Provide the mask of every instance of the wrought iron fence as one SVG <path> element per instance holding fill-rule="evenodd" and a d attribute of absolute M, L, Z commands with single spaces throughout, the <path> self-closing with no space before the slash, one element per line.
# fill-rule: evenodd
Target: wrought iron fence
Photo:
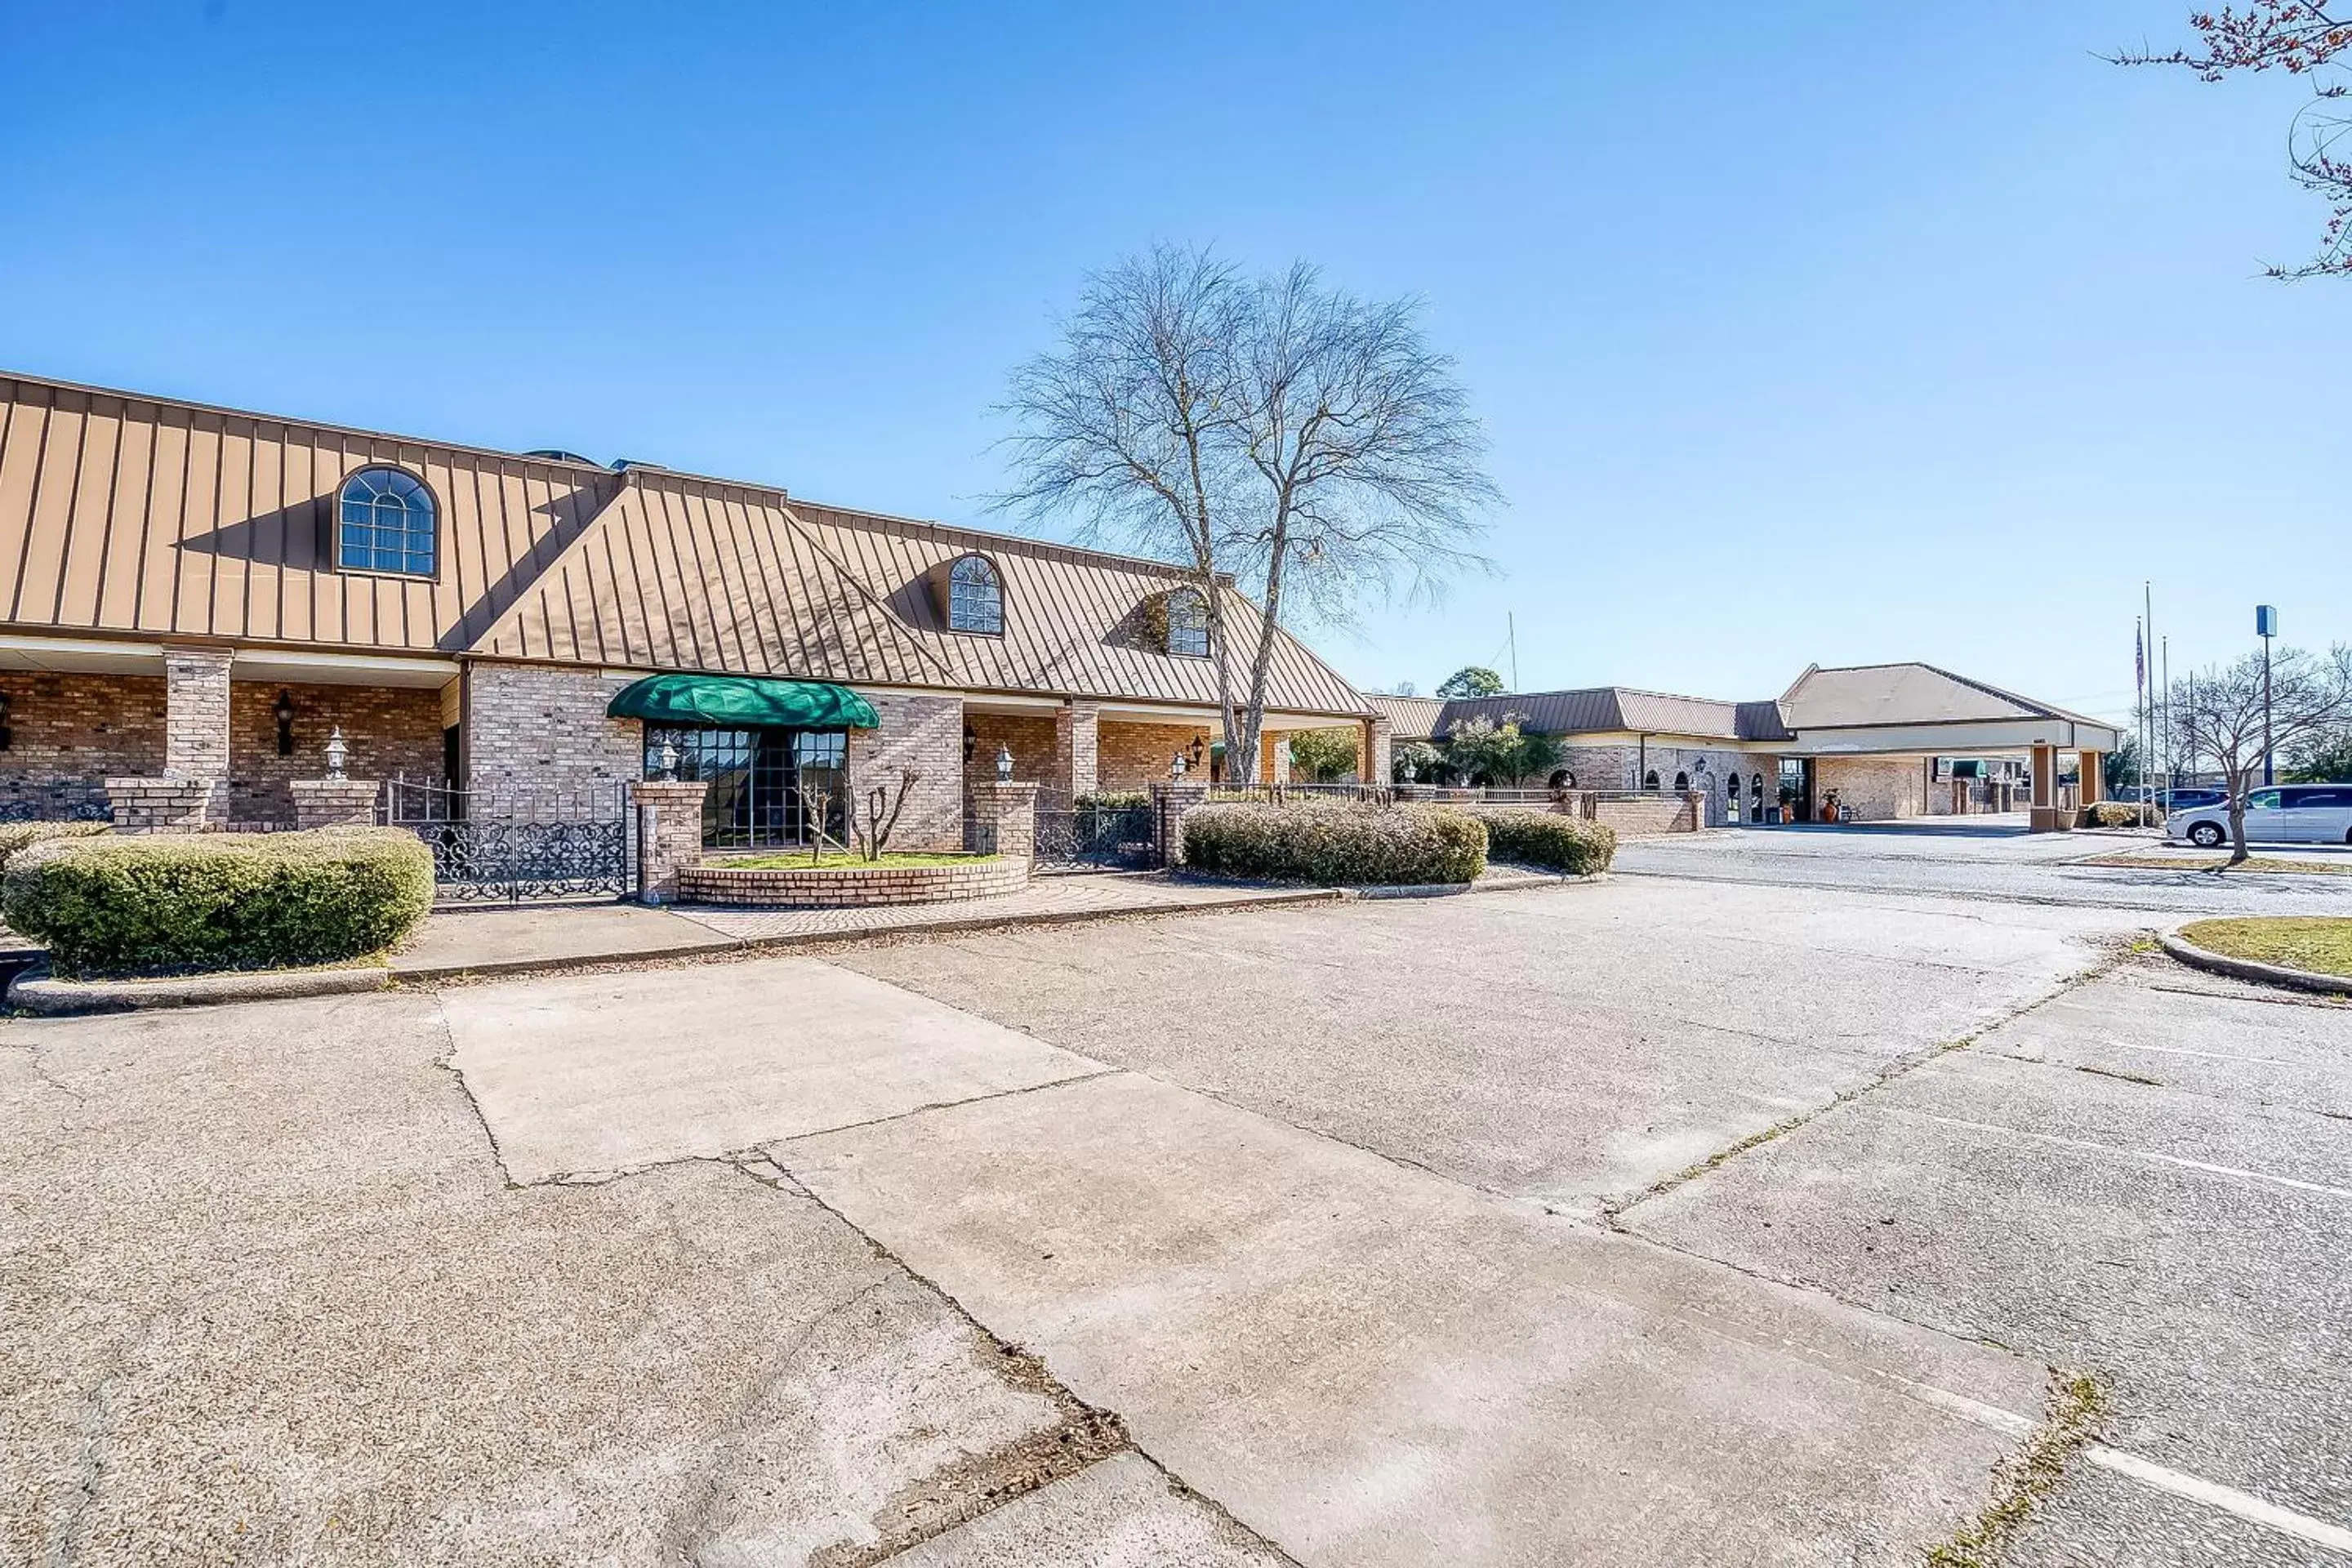
<path fill-rule="evenodd" d="M 107 821 L 111 819 L 111 807 L 102 784 L 85 780 L 38 781 L 0 780 L 0 822 L 72 821 Z"/>
<path fill-rule="evenodd" d="M 622 898 L 635 891 L 635 826 L 623 784 L 576 791 L 480 792 L 457 789 L 437 780 L 419 781 L 401 777 L 385 782 L 383 821 L 415 832 L 433 854 L 437 897 L 450 902 L 507 902 Z"/>
<path fill-rule="evenodd" d="M 1142 792 L 1073 795 L 1040 791 L 1036 805 L 1034 869 L 1040 873 L 1117 869 L 1149 869 L 1161 863 L 1160 811 L 1151 795 Z"/>

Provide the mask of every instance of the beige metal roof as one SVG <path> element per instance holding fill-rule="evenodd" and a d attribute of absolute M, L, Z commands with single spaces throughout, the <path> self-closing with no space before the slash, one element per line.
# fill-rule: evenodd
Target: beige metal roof
<path fill-rule="evenodd" d="M 1924 663 L 1908 662 L 1859 667 L 1811 668 L 1795 680 L 1779 703 L 1788 723 L 1796 730 L 1910 726 L 1945 723 L 2056 719 L 2105 728 L 2102 723 Z"/>
<path fill-rule="evenodd" d="M 1213 665 L 1157 651 L 1144 632 L 1145 605 L 1185 579 L 1160 563 L 789 500 L 784 491 L 635 467 L 621 474 L 583 463 L 516 456 L 23 377 L 0 376 L 0 623 L 18 628 L 229 639 L 393 652 L 423 651 L 1196 704 L 1216 701 Z M 377 462 L 400 464 L 425 479 L 440 507 L 439 575 L 431 581 L 341 572 L 333 565 L 333 497 L 350 471 Z M 946 630 L 924 574 L 971 549 L 994 560 L 1005 581 L 1005 635 L 982 637 Z M 1353 689 L 1288 634 L 1278 634 L 1266 696 L 1274 710 L 1339 715 L 1368 711 Z M 1229 591 L 1225 607 L 1242 643 L 1255 642 L 1257 609 Z"/>
<path fill-rule="evenodd" d="M 1755 741 L 1784 738 L 1773 703 L 1738 703 L 1615 687 L 1603 687 L 1463 699 L 1402 698 L 1371 695 L 1366 700 L 1390 718 L 1395 737 L 1423 739 L 1444 737 L 1454 723 L 1479 715 L 1498 721 L 1507 714 L 1518 716 L 1525 729 L 1548 734 L 1631 732 Z"/>
<path fill-rule="evenodd" d="M 524 584 L 570 542 L 618 483 L 608 471 L 17 377 L 0 376 L 0 622 L 18 626 L 165 636 L 217 637 L 369 649 L 457 651 L 490 625 Z M 441 571 L 434 582 L 335 571 L 331 552 L 331 498 L 348 472 L 373 462 L 397 463 L 419 474 L 433 490 L 442 510 Z"/>

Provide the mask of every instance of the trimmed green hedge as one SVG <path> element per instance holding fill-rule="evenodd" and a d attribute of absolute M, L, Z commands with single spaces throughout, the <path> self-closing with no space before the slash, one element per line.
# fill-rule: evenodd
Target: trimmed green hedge
<path fill-rule="evenodd" d="M 1485 868 L 1487 831 L 1474 816 L 1444 807 L 1388 807 L 1323 802 L 1275 804 L 1253 803 L 1212 804 L 1189 811 L 1182 819 L 1183 860 L 1190 869 L 1240 878 L 1342 886 L 1468 883 Z"/>
<path fill-rule="evenodd" d="M 1479 811 L 1478 816 L 1487 829 L 1489 853 L 1496 858 L 1578 875 L 1591 875 L 1609 869 L 1618 839 L 1614 829 L 1598 822 L 1535 808 L 1503 808 Z"/>
<path fill-rule="evenodd" d="M 357 827 L 281 834 L 131 835 L 52 840 L 16 854 L 0 884 L 0 907 L 10 928 L 46 942 L 58 973 L 284 967 L 332 963 L 383 950 L 410 933 L 430 907 L 435 888 L 431 856 L 418 837 L 401 829 Z"/>
<path fill-rule="evenodd" d="M 0 874 L 18 853 L 37 844 L 57 839 L 84 837 L 109 833 L 111 827 L 105 822 L 51 822 L 14 823 L 0 825 Z"/>

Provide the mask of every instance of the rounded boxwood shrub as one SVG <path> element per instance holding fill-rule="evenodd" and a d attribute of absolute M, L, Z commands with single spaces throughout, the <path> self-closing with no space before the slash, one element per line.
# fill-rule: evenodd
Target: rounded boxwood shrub
<path fill-rule="evenodd" d="M 1182 819 L 1182 849 L 1188 868 L 1239 878 L 1344 886 L 1467 883 L 1485 868 L 1487 836 L 1482 823 L 1467 813 L 1439 807 L 1388 807 L 1326 802 L 1212 804 L 1189 811 Z"/>
<path fill-rule="evenodd" d="M 280 834 L 131 835 L 52 839 L 16 854 L 0 883 L 0 910 L 12 929 L 47 943 L 59 973 L 184 969 L 265 968 L 333 963 L 383 950 L 409 934 L 430 907 L 435 889 L 431 856 L 418 837 L 401 829 L 360 827 Z"/>
<path fill-rule="evenodd" d="M 1590 875 L 1607 870 L 1618 842 L 1614 829 L 1603 824 L 1545 810 L 1504 808 L 1479 812 L 1487 830 L 1489 853 L 1496 858 L 1578 875 Z"/>
<path fill-rule="evenodd" d="M 37 844 L 56 839 L 83 837 L 110 833 L 110 826 L 103 822 L 58 822 L 50 821 L 0 824 L 0 873 L 4 873 L 6 867 L 18 853 Z"/>
<path fill-rule="evenodd" d="M 2128 802 L 2096 802 L 2087 808 L 2087 825 L 2099 827 L 2128 827 L 2160 823 L 2164 815 L 2161 811 Z"/>

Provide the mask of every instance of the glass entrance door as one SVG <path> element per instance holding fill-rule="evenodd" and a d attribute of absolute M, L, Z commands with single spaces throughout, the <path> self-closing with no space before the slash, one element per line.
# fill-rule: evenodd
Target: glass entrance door
<path fill-rule="evenodd" d="M 844 837 L 846 803 L 845 731 L 647 725 L 645 737 L 645 776 L 660 777 L 662 751 L 666 744 L 676 751 L 677 778 L 708 782 L 703 816 L 703 843 L 709 848 L 780 848 L 809 846 L 818 826 L 836 843 Z"/>

